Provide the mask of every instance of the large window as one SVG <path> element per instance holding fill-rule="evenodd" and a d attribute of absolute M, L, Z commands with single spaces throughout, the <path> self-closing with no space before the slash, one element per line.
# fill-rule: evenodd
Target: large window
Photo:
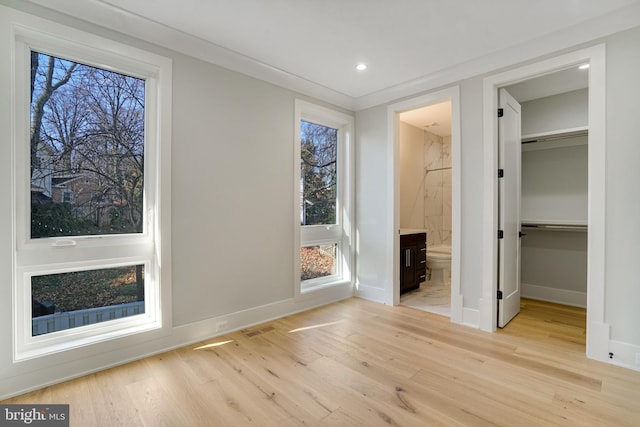
<path fill-rule="evenodd" d="M 143 212 L 145 144 L 145 80 L 31 50 L 30 55 L 30 156 L 31 238 L 137 233 L 143 232 Z"/>
<path fill-rule="evenodd" d="M 296 101 L 296 209 L 299 222 L 296 226 L 296 246 L 299 246 L 296 275 L 300 283 L 300 291 L 306 291 L 351 280 L 352 258 L 351 240 L 352 236 L 352 158 L 353 118 L 347 115 L 302 101 Z"/>
<path fill-rule="evenodd" d="M 162 295 L 167 292 L 168 281 L 159 262 L 169 254 L 160 244 L 160 234 L 169 228 L 161 215 L 168 209 L 160 204 L 161 196 L 168 196 L 168 184 L 164 184 L 163 152 L 169 153 L 168 122 L 171 65 L 169 60 L 86 34 L 65 29 L 59 38 L 16 27 L 15 48 L 15 204 L 15 268 L 14 353 L 17 360 L 163 327 Z M 88 37 L 95 43 L 76 44 L 72 39 L 85 41 Z"/>

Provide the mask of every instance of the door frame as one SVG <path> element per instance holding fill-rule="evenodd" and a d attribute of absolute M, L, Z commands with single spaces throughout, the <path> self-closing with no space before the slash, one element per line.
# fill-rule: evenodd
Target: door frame
<path fill-rule="evenodd" d="M 586 62 L 590 63 L 589 75 L 588 148 L 588 234 L 587 317 L 586 352 L 588 357 L 603 361 L 608 360 L 608 348 L 611 328 L 605 322 L 605 240 L 606 188 L 605 184 L 606 136 L 606 51 L 604 43 L 595 46 L 579 50 L 490 76 L 485 78 L 483 83 L 484 163 L 484 205 L 482 295 L 479 302 L 480 330 L 495 332 L 497 325 L 497 232 L 498 226 L 497 185 L 497 153 L 498 145 L 497 128 L 498 88 L 507 86 Z"/>
<path fill-rule="evenodd" d="M 461 154 L 460 105 L 460 90 L 458 85 L 392 104 L 387 107 L 388 133 L 388 139 L 391 150 L 391 174 L 393 182 L 392 192 L 393 196 L 393 211 L 392 215 L 393 229 L 392 234 L 393 272 L 392 286 L 385 287 L 384 302 L 390 305 L 398 305 L 400 299 L 399 266 L 398 262 L 400 254 L 399 242 L 400 216 L 400 178 L 399 155 L 399 114 L 406 111 L 450 101 L 451 105 L 451 147 L 452 169 L 452 232 L 451 265 L 451 321 L 455 323 L 463 323 L 463 303 L 460 288 L 461 215 Z"/>

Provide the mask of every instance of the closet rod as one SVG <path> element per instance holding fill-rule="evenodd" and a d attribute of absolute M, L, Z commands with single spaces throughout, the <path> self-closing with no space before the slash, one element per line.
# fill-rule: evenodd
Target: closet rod
<path fill-rule="evenodd" d="M 583 136 L 587 136 L 589 134 L 586 132 L 581 132 L 577 133 L 570 133 L 554 135 L 538 136 L 537 137 L 525 136 L 520 143 L 525 144 L 556 141 L 567 139 L 572 139 Z"/>
<path fill-rule="evenodd" d="M 526 223 L 521 224 L 522 228 L 555 231 L 569 231 L 584 232 L 588 231 L 588 225 L 581 225 L 559 224 L 546 224 Z"/>

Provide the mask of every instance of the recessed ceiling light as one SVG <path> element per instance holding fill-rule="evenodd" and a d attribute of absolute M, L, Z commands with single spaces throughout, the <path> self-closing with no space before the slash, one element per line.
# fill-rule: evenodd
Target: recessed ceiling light
<path fill-rule="evenodd" d="M 357 70 L 359 71 L 363 71 L 367 69 L 367 65 L 363 63 L 359 63 L 356 67 Z"/>
<path fill-rule="evenodd" d="M 583 64 L 578 67 L 579 69 L 584 70 L 589 68 L 590 66 L 590 64 L 586 63 L 588 64 Z"/>

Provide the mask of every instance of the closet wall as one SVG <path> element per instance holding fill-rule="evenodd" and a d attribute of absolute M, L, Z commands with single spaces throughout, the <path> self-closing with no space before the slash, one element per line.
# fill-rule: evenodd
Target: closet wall
<path fill-rule="evenodd" d="M 588 138 L 587 134 L 588 116 L 588 89 L 584 89 L 522 103 L 522 176 L 521 211 L 522 231 L 527 235 L 521 239 L 521 274 L 522 296 L 565 304 L 586 307 L 587 283 L 587 250 Z"/>

